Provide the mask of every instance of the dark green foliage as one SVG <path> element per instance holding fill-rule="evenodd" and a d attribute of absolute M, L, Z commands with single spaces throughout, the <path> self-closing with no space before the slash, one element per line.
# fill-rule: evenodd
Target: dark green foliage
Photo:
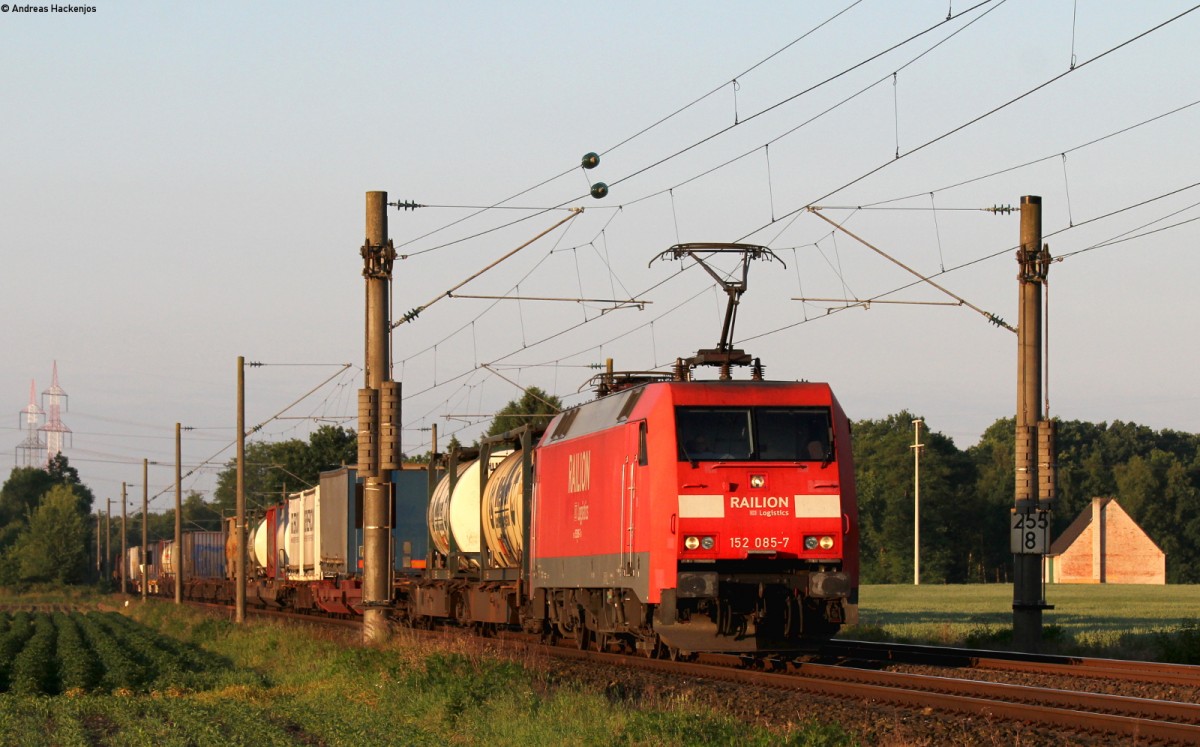
<path fill-rule="evenodd" d="M 19 612 L 7 619 L 7 629 L 0 637 L 0 692 L 7 691 L 10 686 L 13 661 L 18 653 L 24 648 L 27 641 L 33 634 L 31 616 L 25 612 Z"/>
<path fill-rule="evenodd" d="M 426 659 L 424 667 L 409 673 L 408 684 L 418 690 L 440 693 L 445 700 L 444 713 L 447 721 L 454 721 L 466 711 L 477 707 L 504 690 L 508 684 L 522 674 L 521 666 L 512 662 L 481 660 L 473 660 L 461 654 L 435 654 Z"/>
<path fill-rule="evenodd" d="M 544 430 L 552 419 L 562 408 L 562 402 L 558 397 L 550 395 L 537 387 L 529 387 L 520 399 L 511 401 L 499 411 L 488 430 L 487 435 L 497 435 L 527 425 L 536 430 Z"/>
<path fill-rule="evenodd" d="M 99 621 L 99 614 L 88 614 L 80 617 L 78 621 L 86 641 L 99 660 L 104 673 L 100 682 L 100 689 L 111 692 L 119 690 L 136 691 L 151 677 L 143 665 L 132 658 L 122 646 Z"/>
<path fill-rule="evenodd" d="M 155 690 L 177 693 L 208 689 L 221 683 L 232 666 L 225 658 L 204 653 L 195 647 L 158 633 L 116 613 L 20 613 L 10 618 L 0 614 L 0 692 L 29 695 L 53 695 L 60 692 L 83 693 L 134 693 Z M 237 681 L 259 683 L 261 678 L 241 676 Z"/>
<path fill-rule="evenodd" d="M 858 495 L 864 583 L 899 583 L 913 580 L 914 501 L 913 414 L 902 412 L 882 420 L 856 422 L 852 431 Z M 975 472 L 969 459 L 943 434 L 923 430 L 920 480 L 921 516 L 921 566 L 923 582 L 961 582 L 970 576 L 987 539 L 976 521 L 981 512 L 981 498 L 971 489 Z"/>
<path fill-rule="evenodd" d="M 50 616 L 45 614 L 39 614 L 33 617 L 33 634 L 28 640 L 12 662 L 9 690 L 14 693 L 22 695 L 55 694 L 59 691 L 58 670 L 55 651 L 56 647 L 57 633 Z"/>
<path fill-rule="evenodd" d="M 1158 432 L 1130 423 L 1097 424 L 1063 420 L 1058 429 L 1058 501 L 1053 514 L 1055 538 L 1096 497 L 1113 496 L 1166 554 L 1169 583 L 1200 583 L 1200 436 L 1168 430 Z M 1008 581 L 1012 561 L 1008 535 L 1009 510 L 1014 503 L 1014 419 L 998 419 L 974 446 L 961 453 L 950 440 L 933 430 L 921 436 L 926 445 L 921 462 L 921 547 L 922 581 L 954 583 Z M 882 420 L 855 422 L 853 431 L 862 541 L 862 576 L 864 583 L 906 583 L 912 580 L 913 503 L 912 414 L 903 412 Z"/>
<path fill-rule="evenodd" d="M 99 662 L 84 641 L 75 618 L 63 613 L 56 613 L 51 616 L 57 632 L 59 671 L 63 692 L 75 690 L 90 691 L 97 685 L 99 678 Z"/>
<path fill-rule="evenodd" d="M 8 561 L 16 564 L 16 574 L 19 581 L 27 583 L 48 582 L 63 584 L 84 582 L 88 571 L 88 542 L 91 532 L 83 516 L 78 511 L 78 499 L 72 488 L 64 484 L 56 484 L 47 491 L 38 507 L 30 515 L 27 527 L 7 553 Z"/>
<path fill-rule="evenodd" d="M 93 525 L 89 514 L 94 499 L 90 490 L 80 482 L 78 474 L 63 454 L 55 455 L 46 470 L 29 467 L 14 468 L 0 490 L 0 584 L 7 585 L 47 582 L 58 583 L 81 583 L 89 580 L 86 559 L 94 555 L 94 534 L 86 528 Z M 43 515 L 48 496 L 57 496 L 53 510 Z M 66 534 L 51 538 L 60 523 Z"/>
<path fill-rule="evenodd" d="M 1154 634 L 1153 647 L 1156 652 L 1157 660 L 1162 661 L 1193 665 L 1200 665 L 1200 620 L 1193 620 L 1185 622 L 1180 628 L 1171 631 L 1159 631 Z"/>
<path fill-rule="evenodd" d="M 287 491 L 294 492 L 317 484 L 320 472 L 357 462 L 357 431 L 324 424 L 312 432 L 307 443 L 298 439 L 272 443 L 260 442 L 248 443 L 246 447 L 245 491 L 249 507 L 262 507 L 278 501 Z M 219 475 L 212 506 L 214 510 L 233 511 L 236 503 L 236 460 L 230 460 Z"/>

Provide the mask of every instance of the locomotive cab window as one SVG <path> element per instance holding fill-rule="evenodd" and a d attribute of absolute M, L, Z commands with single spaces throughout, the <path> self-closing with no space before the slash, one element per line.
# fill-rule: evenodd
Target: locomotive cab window
<path fill-rule="evenodd" d="M 676 407 L 676 424 L 679 461 L 702 461 L 721 460 L 744 461 L 811 461 L 826 462 L 834 459 L 830 411 L 826 408 L 806 408 L 765 406 L 740 408 Z"/>
<path fill-rule="evenodd" d="M 827 461 L 832 459 L 832 443 L 829 410 L 817 408 L 754 408 L 760 443 L 758 459 L 766 460 L 809 461 Z"/>

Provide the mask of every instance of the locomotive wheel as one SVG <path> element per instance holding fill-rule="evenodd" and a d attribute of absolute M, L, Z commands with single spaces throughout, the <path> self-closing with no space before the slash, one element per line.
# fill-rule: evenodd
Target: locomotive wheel
<path fill-rule="evenodd" d="M 794 596 L 789 596 L 784 604 L 783 617 L 783 633 L 786 638 L 795 638 L 800 636 L 803 631 L 803 614 L 798 601 Z"/>

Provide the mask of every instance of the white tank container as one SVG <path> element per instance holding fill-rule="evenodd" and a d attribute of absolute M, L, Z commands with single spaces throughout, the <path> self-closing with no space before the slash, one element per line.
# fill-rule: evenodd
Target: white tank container
<path fill-rule="evenodd" d="M 450 488 L 450 475 L 446 474 L 441 479 L 435 489 L 430 501 L 427 513 L 427 523 L 434 546 L 438 552 L 446 555 L 449 551 L 450 533 L 449 518 Z M 458 480 L 462 480 L 463 473 L 472 463 L 464 462 L 457 465 Z"/>
<path fill-rule="evenodd" d="M 450 499 L 450 528 L 459 550 L 464 553 L 478 553 L 480 549 L 480 530 L 482 497 L 480 487 L 479 459 L 470 464 L 458 479 Z M 493 470 L 513 452 L 510 448 L 491 453 L 489 460 L 489 470 Z"/>
<path fill-rule="evenodd" d="M 257 566 L 264 569 L 268 567 L 269 556 L 267 518 L 265 516 L 258 524 L 253 532 L 251 546 L 254 559 Z"/>
<path fill-rule="evenodd" d="M 484 539 L 496 565 L 503 568 L 514 568 L 520 563 L 523 540 L 523 487 L 522 452 L 515 451 L 496 467 L 489 477 L 483 500 L 483 521 Z"/>

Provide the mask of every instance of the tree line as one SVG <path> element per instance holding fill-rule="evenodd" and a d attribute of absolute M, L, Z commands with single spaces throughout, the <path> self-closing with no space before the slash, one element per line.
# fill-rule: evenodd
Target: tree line
<path fill-rule="evenodd" d="M 1200 583 L 1200 458 L 1200 436 L 1172 430 L 1157 431 L 1131 423 L 1058 422 L 1058 501 L 1053 510 L 1053 538 L 1097 497 L 1113 496 L 1167 555 L 1167 579 L 1173 583 Z M 923 583 L 1006 582 L 1010 580 L 1009 515 L 1014 493 L 1014 419 L 993 422 L 976 445 L 961 451 L 950 438 L 934 430 L 923 431 L 920 468 L 921 578 Z M 60 453 L 45 469 L 17 467 L 0 490 L 0 585 L 40 583 L 88 583 L 96 580 L 96 519 L 100 514 L 91 490 L 80 482 L 77 472 Z M 914 503 L 913 414 L 904 411 L 882 419 L 855 421 L 852 428 L 861 536 L 863 583 L 910 583 L 913 576 Z M 253 515 L 289 494 L 317 485 L 320 472 L 356 462 L 357 432 L 329 425 L 315 429 L 307 441 L 253 442 L 246 446 L 245 486 L 248 511 Z M 184 529 L 220 530 L 222 519 L 233 514 L 236 502 L 236 461 L 231 458 L 219 475 L 212 499 L 190 491 L 180 505 Z M 543 426 L 560 403 L 539 391 L 509 403 L 488 431 L 498 434 L 530 421 Z M 151 540 L 174 537 L 174 508 L 147 516 Z M 142 516 L 136 510 L 127 521 L 127 544 L 140 545 Z M 112 562 L 120 549 L 119 521 L 113 521 Z"/>
<path fill-rule="evenodd" d="M 1114 497 L 1166 555 L 1167 578 L 1170 583 L 1200 583 L 1200 436 L 1168 429 L 1160 431 L 1121 421 L 1097 424 L 1079 421 L 1059 421 L 1057 434 L 1058 498 L 1052 512 L 1052 539 L 1057 536 L 1097 497 Z M 920 561 L 922 583 L 968 583 L 1010 581 L 1009 509 L 1013 506 L 1015 486 L 1015 419 L 997 419 L 975 445 L 960 451 L 949 437 L 935 431 L 924 432 L 920 468 Z M 852 432 L 859 504 L 863 582 L 868 583 L 911 583 L 913 578 L 914 506 L 913 414 L 906 411 L 878 420 L 855 421 Z"/>

